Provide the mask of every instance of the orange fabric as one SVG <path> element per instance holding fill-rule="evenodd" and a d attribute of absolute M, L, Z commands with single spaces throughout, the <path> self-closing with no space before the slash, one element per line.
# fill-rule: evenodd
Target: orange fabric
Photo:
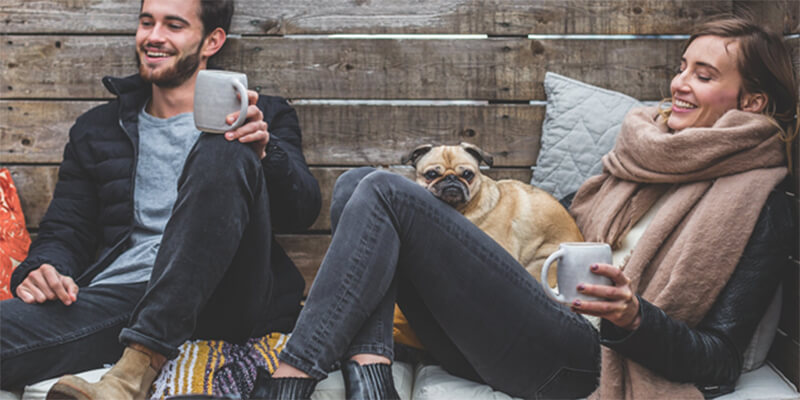
<path fill-rule="evenodd" d="M 420 349 L 424 349 L 424 347 L 419 340 L 414 332 L 411 328 L 406 318 L 403 314 L 399 307 L 395 304 L 393 327 L 393 337 L 396 342 Z"/>
<path fill-rule="evenodd" d="M 8 168 L 1 168 L 0 173 L 0 301 L 13 297 L 10 291 L 10 281 L 12 272 L 21 261 L 26 257 L 31 240 L 25 225 L 25 221 L 17 191 Z"/>

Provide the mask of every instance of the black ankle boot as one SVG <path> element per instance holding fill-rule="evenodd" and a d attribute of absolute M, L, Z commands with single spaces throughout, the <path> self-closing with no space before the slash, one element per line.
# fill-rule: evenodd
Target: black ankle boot
<path fill-rule="evenodd" d="M 399 395 L 394 385 L 391 365 L 385 364 L 375 364 L 359 365 L 356 361 L 348 360 L 342 364 L 342 371 L 345 384 L 346 396 L 347 400 L 368 400 L 399 399 Z"/>
<path fill-rule="evenodd" d="M 310 399 L 318 380 L 310 378 L 272 378 L 268 372 L 259 367 L 257 378 L 252 392 L 249 398 L 252 399 L 305 400 Z"/>

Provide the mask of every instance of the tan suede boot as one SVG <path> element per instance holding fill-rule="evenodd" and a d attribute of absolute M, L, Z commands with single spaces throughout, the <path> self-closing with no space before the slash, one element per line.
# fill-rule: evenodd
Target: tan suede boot
<path fill-rule="evenodd" d="M 151 357 L 146 353 L 127 346 L 119 361 L 96 383 L 90 383 L 81 378 L 70 375 L 65 375 L 54 384 L 47 394 L 47 400 L 64 399 L 93 400 L 141 400 L 146 399 L 150 388 L 158 373 L 151 365 Z"/>

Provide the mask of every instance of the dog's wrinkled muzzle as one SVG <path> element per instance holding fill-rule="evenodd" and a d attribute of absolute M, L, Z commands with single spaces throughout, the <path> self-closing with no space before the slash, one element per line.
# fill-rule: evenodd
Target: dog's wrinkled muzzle
<path fill-rule="evenodd" d="M 460 204 L 466 203 L 468 200 L 468 187 L 454 175 L 448 175 L 434 185 L 434 194 L 441 200 L 454 207 Z"/>

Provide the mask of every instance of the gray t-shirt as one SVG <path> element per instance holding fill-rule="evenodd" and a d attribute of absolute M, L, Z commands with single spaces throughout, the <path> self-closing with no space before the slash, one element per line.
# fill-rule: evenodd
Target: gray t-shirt
<path fill-rule="evenodd" d="M 134 189 L 134 208 L 133 229 L 129 240 L 131 246 L 93 279 L 90 285 L 132 283 L 145 282 L 149 280 L 165 227 L 177 197 L 177 181 L 182 171 L 187 156 L 201 133 L 194 127 L 193 113 L 183 113 L 167 119 L 157 118 L 146 113 L 143 108 L 139 114 L 139 150 Z"/>

